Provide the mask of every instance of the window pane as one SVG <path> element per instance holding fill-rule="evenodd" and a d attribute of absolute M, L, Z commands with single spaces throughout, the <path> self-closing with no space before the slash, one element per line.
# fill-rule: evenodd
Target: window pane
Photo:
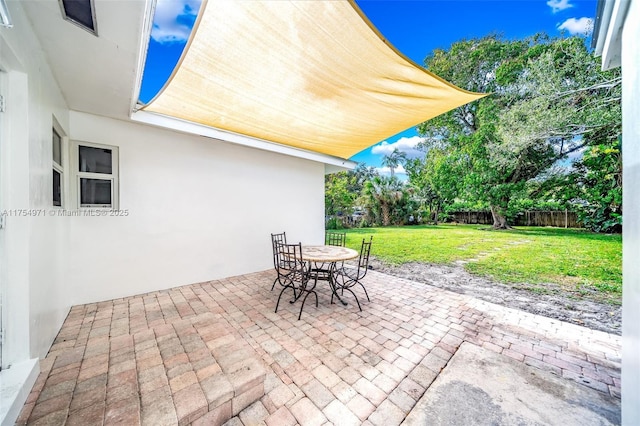
<path fill-rule="evenodd" d="M 94 205 L 109 206 L 112 204 L 111 197 L 111 186 L 112 184 L 111 180 L 92 179 L 80 178 L 80 193 L 81 205 Z"/>
<path fill-rule="evenodd" d="M 68 18 L 78 23 L 95 33 L 95 29 L 92 12 L 92 5 L 90 0 L 62 0 L 62 4 L 64 8 L 65 13 Z"/>
<path fill-rule="evenodd" d="M 57 163 L 58 165 L 62 166 L 61 153 L 61 138 L 54 128 L 52 137 L 53 153 L 53 161 Z"/>
<path fill-rule="evenodd" d="M 53 171 L 53 205 L 56 206 L 62 206 L 61 181 L 61 175 L 58 171 L 54 170 Z"/>
<path fill-rule="evenodd" d="M 97 148 L 79 145 L 78 150 L 79 148 L 79 172 L 88 172 L 110 174 L 112 173 L 112 149 Z"/>

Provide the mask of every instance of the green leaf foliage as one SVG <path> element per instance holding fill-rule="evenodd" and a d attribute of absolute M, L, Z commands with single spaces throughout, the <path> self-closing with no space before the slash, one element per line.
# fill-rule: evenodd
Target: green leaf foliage
<path fill-rule="evenodd" d="M 620 132 L 621 115 L 620 104 L 620 71 L 601 72 L 596 59 L 586 48 L 584 39 L 579 37 L 553 38 L 541 34 L 521 40 L 506 40 L 496 35 L 453 43 L 449 50 L 436 50 L 424 62 L 429 70 L 464 89 L 480 92 L 490 92 L 489 96 L 451 111 L 419 125 L 419 133 L 425 137 L 425 149 L 429 151 L 423 165 L 414 164 L 409 175 L 412 185 L 422 188 L 427 187 L 443 201 L 455 194 L 455 198 L 487 204 L 494 215 L 494 228 L 508 228 L 509 203 L 526 193 L 530 186 L 545 178 L 559 162 L 567 159 L 569 155 L 579 153 L 596 141 L 615 139 Z M 596 163 L 575 170 L 576 174 L 597 171 Z M 617 219 L 615 208 L 609 212 L 603 209 L 601 216 Z M 585 175 L 582 180 L 574 179 L 575 185 L 588 186 Z M 597 185 L 590 184 L 593 191 L 604 190 Z"/>

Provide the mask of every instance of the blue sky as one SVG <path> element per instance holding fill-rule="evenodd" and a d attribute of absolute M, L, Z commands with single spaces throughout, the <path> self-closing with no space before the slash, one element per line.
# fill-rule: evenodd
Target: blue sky
<path fill-rule="evenodd" d="M 590 34 L 593 20 L 596 12 L 597 0 L 415 0 L 356 0 L 357 4 L 388 41 L 410 59 L 420 65 L 431 51 L 437 48 L 448 49 L 451 44 L 463 38 L 477 38 L 492 33 L 499 33 L 509 39 L 521 38 L 540 32 L 545 32 L 550 35 Z M 179 58 L 199 9 L 200 0 L 158 0 L 140 97 L 142 102 L 148 102 L 162 86 L 170 74 Z M 380 167 L 383 156 L 397 148 L 412 157 L 419 155 L 415 148 L 420 139 L 413 127 L 386 139 L 354 156 L 352 160 L 376 167 L 383 173 L 389 173 Z M 395 172 L 402 174 L 401 168 Z"/>

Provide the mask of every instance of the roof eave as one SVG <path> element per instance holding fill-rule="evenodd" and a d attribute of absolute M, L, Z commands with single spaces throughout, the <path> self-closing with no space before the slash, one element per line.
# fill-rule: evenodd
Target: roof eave
<path fill-rule="evenodd" d="M 357 165 L 357 163 L 347 159 L 301 149 L 272 142 L 199 124 L 155 113 L 143 111 L 137 111 L 131 114 L 131 119 L 134 121 L 193 135 L 201 136 L 239 145 L 281 154 L 317 162 L 325 164 L 325 173 L 332 173 L 345 170 L 353 170 Z"/>
<path fill-rule="evenodd" d="M 603 70 L 607 70 L 621 66 L 621 46 L 622 30 L 625 18 L 628 10 L 629 2 L 624 0 L 599 0 L 596 21 L 592 44 L 595 48 L 595 56 L 602 56 L 601 66 Z"/>

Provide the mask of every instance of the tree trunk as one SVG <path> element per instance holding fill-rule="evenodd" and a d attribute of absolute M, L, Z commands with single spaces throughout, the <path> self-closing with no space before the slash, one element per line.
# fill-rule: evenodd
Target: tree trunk
<path fill-rule="evenodd" d="M 497 206 L 491 205 L 491 211 L 493 219 L 493 228 L 496 229 L 513 229 L 507 222 L 507 220 L 503 212 L 502 208 Z"/>
<path fill-rule="evenodd" d="M 435 209 L 433 213 L 434 214 L 433 221 L 436 226 L 438 225 L 439 208 L 439 204 L 436 204 Z"/>
<path fill-rule="evenodd" d="M 390 211 L 389 206 L 385 203 L 381 203 L 381 206 L 382 223 L 383 226 L 389 226 L 390 222 Z"/>

